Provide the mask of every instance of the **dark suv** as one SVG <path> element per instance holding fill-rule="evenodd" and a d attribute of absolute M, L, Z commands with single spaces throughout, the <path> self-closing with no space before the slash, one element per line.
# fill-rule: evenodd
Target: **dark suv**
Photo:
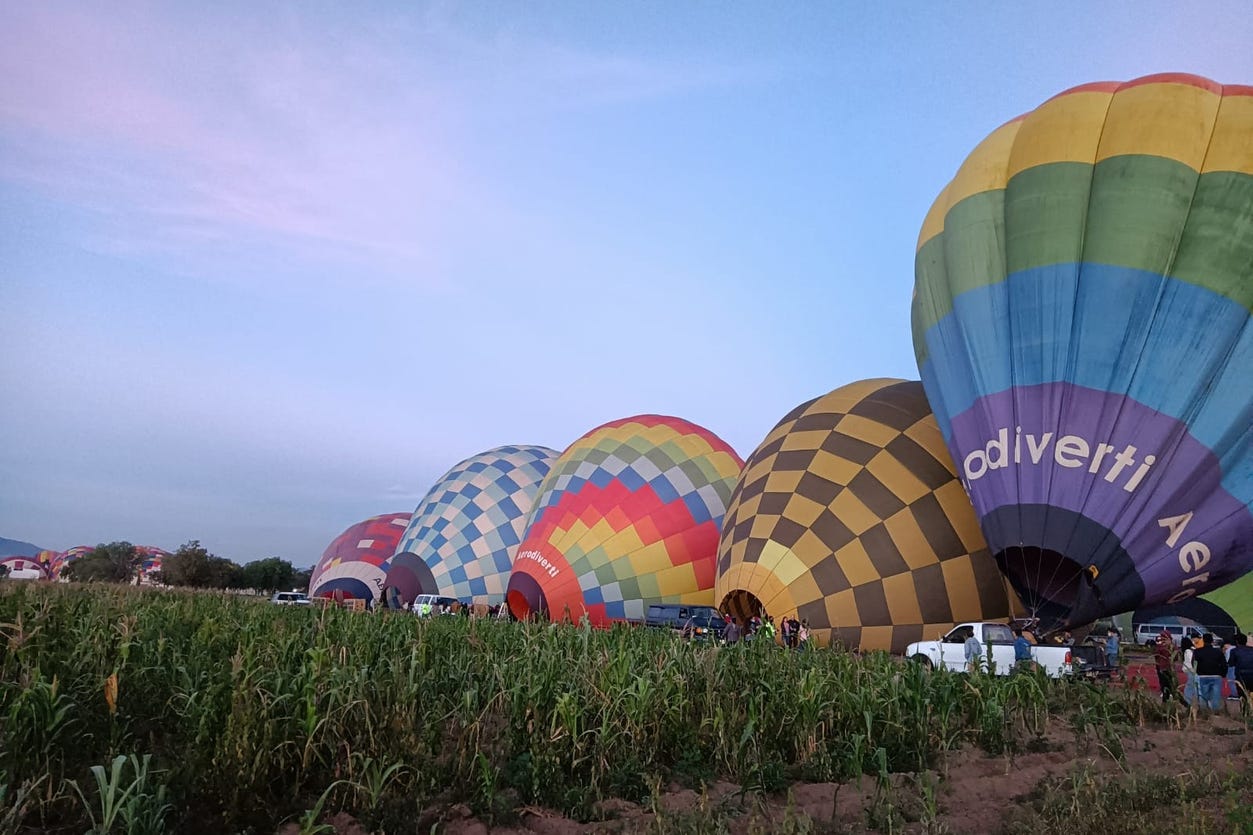
<path fill-rule="evenodd" d="M 690 629 L 692 637 L 698 640 L 718 640 L 726 626 L 723 616 L 715 607 L 674 604 L 653 604 L 648 607 L 645 622 L 645 626 L 668 628 L 681 632 L 686 626 Z"/>

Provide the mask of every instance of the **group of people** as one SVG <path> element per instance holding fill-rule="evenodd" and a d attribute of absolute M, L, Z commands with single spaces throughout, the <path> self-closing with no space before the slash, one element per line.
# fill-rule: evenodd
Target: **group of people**
<path fill-rule="evenodd" d="M 791 649 L 801 649 L 808 645 L 810 633 L 808 620 L 799 620 L 794 617 L 784 618 L 779 628 L 776 627 L 773 616 L 767 614 L 764 619 L 760 616 L 749 617 L 742 626 L 738 617 L 728 614 L 725 618 L 725 624 L 722 635 L 723 643 L 730 645 L 750 641 L 760 635 L 766 640 L 774 642 L 776 634 L 780 634 L 783 645 Z"/>
<path fill-rule="evenodd" d="M 1170 632 L 1163 630 L 1156 640 L 1154 659 L 1163 701 L 1180 698 L 1190 706 L 1204 705 L 1212 711 L 1222 710 L 1224 681 L 1230 682 L 1228 699 L 1241 701 L 1242 709 L 1248 709 L 1249 690 L 1253 690 L 1253 637 L 1237 633 L 1231 641 L 1225 642 L 1209 633 L 1194 640 L 1185 636 L 1177 650 Z M 1181 698 L 1176 664 L 1177 660 L 1181 662 L 1185 683 Z"/>

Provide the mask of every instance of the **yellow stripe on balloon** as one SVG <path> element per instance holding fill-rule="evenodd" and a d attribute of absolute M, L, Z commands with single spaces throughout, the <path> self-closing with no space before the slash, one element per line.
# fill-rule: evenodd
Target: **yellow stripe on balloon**
<path fill-rule="evenodd" d="M 1022 123 L 1020 118 L 999 127 L 983 140 L 966 159 L 952 181 L 945 189 L 924 222 L 918 241 L 919 249 L 929 240 L 942 232 L 944 218 L 950 208 L 967 198 L 983 192 L 1004 189 L 1008 179 L 1008 157 Z M 942 204 L 943 208 L 938 213 L 934 209 Z"/>
<path fill-rule="evenodd" d="M 1011 179 L 1020 172 L 1039 165 L 1061 162 L 1074 162 L 1093 164 L 1096 159 L 1108 108 L 1113 98 L 1111 92 L 1087 91 L 1057 97 L 1045 103 L 1025 117 L 1009 154 L 1008 175 Z"/>
<path fill-rule="evenodd" d="M 1190 84 L 1162 83 L 1126 87 L 1116 91 L 1110 104 L 1097 156 L 1097 162 L 1113 157 L 1127 155 L 1150 155 L 1176 160 L 1199 172 L 1202 168 L 1219 108 L 1220 96 L 1208 90 Z"/>
<path fill-rule="evenodd" d="M 1253 94 L 1224 95 L 1219 108 L 1212 136 L 1202 172 L 1229 171 L 1253 175 Z"/>

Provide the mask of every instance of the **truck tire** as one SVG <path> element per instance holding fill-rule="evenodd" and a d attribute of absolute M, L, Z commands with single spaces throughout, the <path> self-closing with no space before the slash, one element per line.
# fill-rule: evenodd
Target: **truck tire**
<path fill-rule="evenodd" d="M 933 666 L 931 659 L 926 655 L 919 653 L 911 657 L 911 661 L 918 664 L 925 669 L 931 669 Z"/>

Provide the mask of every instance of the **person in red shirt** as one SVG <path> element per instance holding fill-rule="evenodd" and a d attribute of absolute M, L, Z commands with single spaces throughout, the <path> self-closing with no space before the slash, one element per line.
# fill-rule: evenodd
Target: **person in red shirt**
<path fill-rule="evenodd" d="M 1174 665 L 1175 649 L 1172 637 L 1164 628 L 1157 638 L 1154 653 L 1154 657 L 1161 695 L 1163 703 L 1172 698 L 1178 699 L 1178 680 Z"/>

